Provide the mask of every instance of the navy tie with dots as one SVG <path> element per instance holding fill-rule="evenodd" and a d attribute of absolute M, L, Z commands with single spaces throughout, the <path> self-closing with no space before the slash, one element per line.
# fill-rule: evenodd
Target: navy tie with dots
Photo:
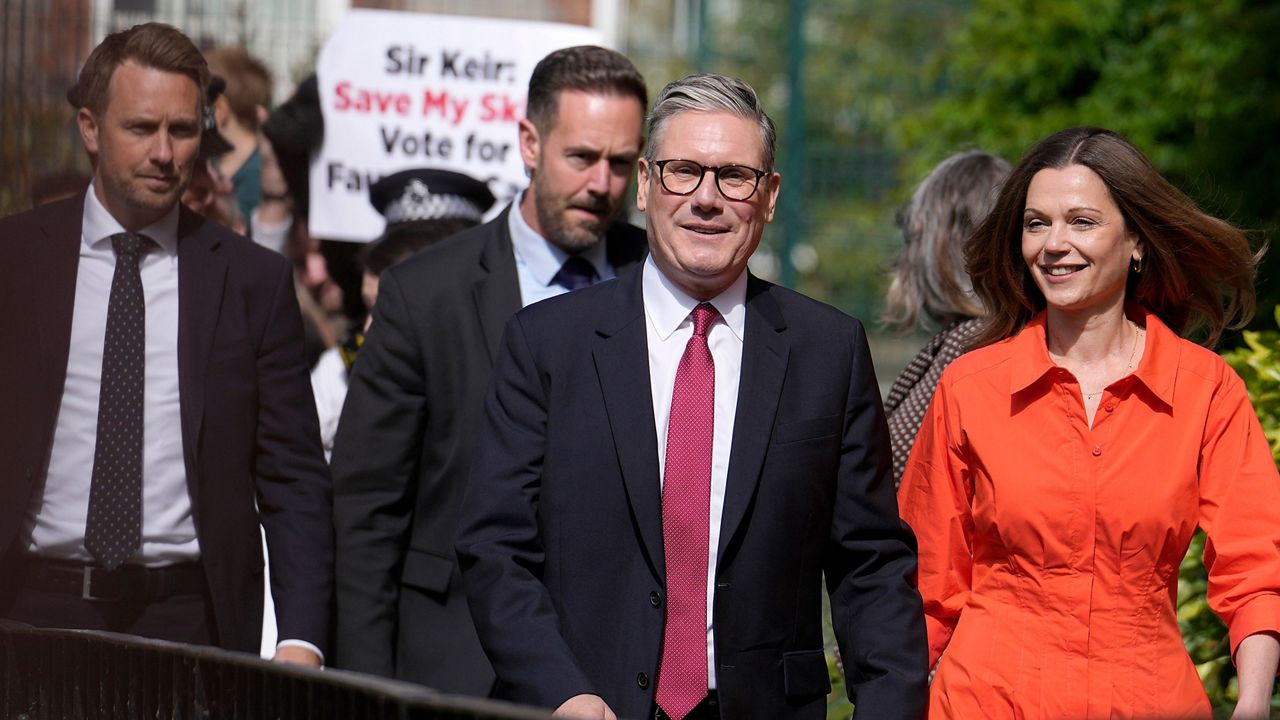
<path fill-rule="evenodd" d="M 117 257 L 110 293 L 104 344 L 97 431 L 84 546 L 104 569 L 113 570 L 138 551 L 141 540 L 141 520 L 145 338 L 145 303 L 138 261 L 148 245 L 148 239 L 137 234 L 121 233 L 110 238 Z"/>
<path fill-rule="evenodd" d="M 594 266 L 586 259 L 576 255 L 568 258 L 553 277 L 552 282 L 572 291 L 591 285 L 596 281 L 598 275 Z"/>

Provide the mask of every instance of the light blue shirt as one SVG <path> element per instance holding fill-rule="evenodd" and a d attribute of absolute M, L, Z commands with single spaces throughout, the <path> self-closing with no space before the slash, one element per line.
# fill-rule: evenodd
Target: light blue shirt
<path fill-rule="evenodd" d="M 513 203 L 508 214 L 508 224 L 513 246 L 522 305 L 524 306 L 568 292 L 565 288 L 551 281 L 570 255 L 553 244 L 534 231 L 523 218 L 520 211 L 520 202 L 523 198 L 523 192 Z M 607 259 L 606 244 L 603 240 L 579 254 L 595 268 L 599 282 L 616 277 L 616 272 Z"/>

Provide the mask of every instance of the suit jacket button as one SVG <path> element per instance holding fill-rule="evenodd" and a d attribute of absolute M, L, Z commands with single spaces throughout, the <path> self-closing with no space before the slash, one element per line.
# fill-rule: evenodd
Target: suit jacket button
<path fill-rule="evenodd" d="M 649 685 L 649 678 L 647 674 L 641 671 L 636 677 L 636 683 L 640 689 L 647 689 Z"/>
<path fill-rule="evenodd" d="M 660 593 L 656 591 L 652 591 L 649 596 L 649 600 L 651 605 L 656 608 L 660 607 L 662 602 Z"/>

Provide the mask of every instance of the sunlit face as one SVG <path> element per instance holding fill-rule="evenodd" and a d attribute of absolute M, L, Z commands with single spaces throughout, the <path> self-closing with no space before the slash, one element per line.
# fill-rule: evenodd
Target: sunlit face
<path fill-rule="evenodd" d="M 1130 230 L 1104 181 L 1092 170 L 1080 164 L 1060 169 L 1047 168 L 1036 173 L 1028 187 L 1023 223 L 1022 254 L 1034 280 L 1044 296 L 1049 309 L 1077 313 L 1097 314 L 1122 308 L 1131 261 L 1142 258 L 1143 247 L 1136 233 Z"/>
<path fill-rule="evenodd" d="M 127 229 L 136 231 L 157 221 L 173 208 L 190 181 L 200 144 L 200 92 L 195 82 L 185 75 L 148 67 L 127 60 L 115 70 L 109 85 L 106 106 L 99 115 L 82 108 L 77 115 L 78 125 L 87 150 L 96 156 L 95 191 L 106 209 Z"/>
<path fill-rule="evenodd" d="M 781 176 L 774 171 L 761 178 L 755 193 L 746 200 L 729 200 L 720 193 L 712 171 L 707 171 L 693 194 L 682 196 L 666 190 L 660 182 L 658 166 L 642 160 L 640 165 L 637 207 L 646 213 L 650 250 L 655 263 L 667 278 L 695 299 L 706 300 L 715 297 L 739 277 L 760 241 L 765 226 L 773 219 Z M 660 135 L 661 146 L 655 148 L 655 160 L 677 159 L 692 160 L 704 166 L 744 165 L 762 170 L 764 153 L 761 132 L 756 121 L 725 112 L 682 112 L 669 118 Z"/>
<path fill-rule="evenodd" d="M 557 114 L 544 134 L 528 118 L 520 122 L 519 135 L 522 158 L 533 179 L 521 206 L 522 216 L 536 232 L 566 252 L 575 254 L 599 242 L 623 208 L 623 197 L 641 150 L 643 109 L 638 99 L 628 96 L 567 90 L 559 93 Z"/>

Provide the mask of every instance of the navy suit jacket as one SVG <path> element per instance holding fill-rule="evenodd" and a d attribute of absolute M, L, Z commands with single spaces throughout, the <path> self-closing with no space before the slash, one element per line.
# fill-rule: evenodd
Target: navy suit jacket
<path fill-rule="evenodd" d="M 309 641 L 325 652 L 332 598 L 333 546 L 330 479 L 320 444 L 316 414 L 302 342 L 302 326 L 289 263 L 283 257 L 181 207 L 178 229 L 179 316 L 178 349 L 181 428 L 186 474 L 203 567 L 211 593 L 218 645 L 257 654 L 261 641 L 263 569 L 259 521 L 266 530 L 279 637 Z M 45 476 L 66 373 L 81 235 L 84 195 L 0 220 L 0 335 L 8 344 L 0 363 L 0 578 L 11 571 L 4 566 L 16 558 L 23 519 Z"/>
<path fill-rule="evenodd" d="M 493 686 L 494 675 L 476 636 L 460 584 L 453 549 L 454 532 L 471 465 L 486 390 L 504 326 L 522 303 L 508 220 L 513 205 L 486 224 L 471 228 L 428 248 L 383 273 L 372 325 L 353 369 L 332 455 L 337 536 L 337 664 L 341 667 L 420 683 L 450 693 L 487 697 Z M 634 226 L 615 222 L 604 239 L 608 260 L 620 272 L 642 260 L 646 251 L 644 233 Z"/>
<path fill-rule="evenodd" d="M 499 698 L 551 708 L 581 692 L 600 695 L 620 717 L 643 718 L 652 712 L 663 624 L 665 576 L 657 443 L 651 397 L 640 272 L 525 308 L 508 326 L 496 366 L 456 547 L 477 630 L 499 678 Z M 914 586 L 915 538 L 897 515 L 884 416 L 863 330 L 857 320 L 801 295 L 750 277 L 740 384 L 724 504 L 713 605 L 717 684 L 723 717 L 823 718 L 829 684 L 823 649 L 821 591 L 825 574 L 835 628 L 858 718 L 917 718 L 923 715 L 928 669 L 921 600 Z"/>

